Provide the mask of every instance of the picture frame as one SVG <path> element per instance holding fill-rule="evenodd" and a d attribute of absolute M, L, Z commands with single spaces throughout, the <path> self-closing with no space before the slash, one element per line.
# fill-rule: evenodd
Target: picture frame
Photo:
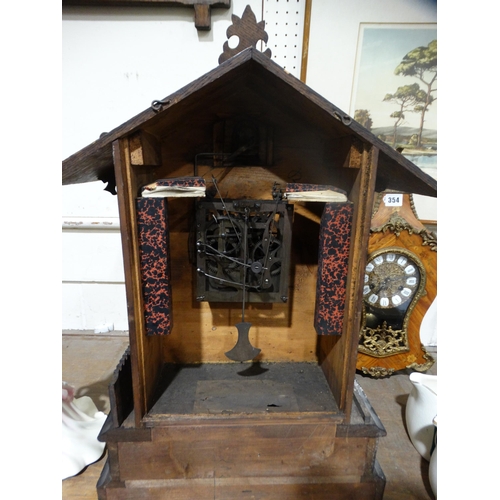
<path fill-rule="evenodd" d="M 399 151 L 428 174 L 437 180 L 437 23 L 360 23 L 350 109 L 350 115 L 382 140 Z"/>

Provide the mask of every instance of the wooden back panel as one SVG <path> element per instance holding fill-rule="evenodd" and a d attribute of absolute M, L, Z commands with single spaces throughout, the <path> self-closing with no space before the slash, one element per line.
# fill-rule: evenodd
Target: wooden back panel
<path fill-rule="evenodd" d="M 200 302 L 196 300 L 196 266 L 188 257 L 188 253 L 195 251 L 194 241 L 190 237 L 194 215 L 194 201 L 187 199 L 170 199 L 169 206 L 171 233 L 170 243 L 172 258 L 172 286 L 174 325 L 172 334 L 163 339 L 164 362 L 189 363 L 231 362 L 224 354 L 235 346 L 237 338 L 236 324 L 241 321 L 242 307 L 241 302 Z M 293 223 L 291 269 L 288 301 L 284 303 L 246 303 L 245 321 L 252 323 L 249 333 L 251 344 L 263 350 L 256 360 L 266 362 L 316 361 L 316 335 L 313 322 L 315 302 L 319 224 L 319 216 L 303 208 L 296 206 Z M 277 174 L 258 167 L 232 169 L 220 182 L 220 190 L 225 199 L 271 199 L 271 188 L 274 182 L 285 183 Z M 181 169 L 175 175 L 189 172 Z"/>

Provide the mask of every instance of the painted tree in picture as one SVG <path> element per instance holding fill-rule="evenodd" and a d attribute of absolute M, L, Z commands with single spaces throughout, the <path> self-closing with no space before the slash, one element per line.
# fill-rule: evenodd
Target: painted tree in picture
<path fill-rule="evenodd" d="M 363 109 L 359 110 L 356 110 L 354 115 L 354 119 L 359 123 L 366 128 L 371 131 L 373 123 L 369 110 Z"/>
<path fill-rule="evenodd" d="M 434 24 L 391 24 L 367 24 L 361 26 L 351 106 L 354 119 L 383 141 L 402 152 L 408 158 L 431 175 L 437 176 L 437 30 Z"/>
<path fill-rule="evenodd" d="M 418 84 L 414 82 L 414 84 L 399 87 L 394 94 L 386 94 L 384 101 L 396 103 L 399 106 L 397 110 L 391 113 L 390 117 L 395 119 L 394 126 L 392 146 L 395 148 L 397 143 L 397 132 L 398 126 L 405 120 L 405 112 L 420 112 L 423 103 L 427 102 L 427 94 L 421 90 Z M 421 138 L 422 127 L 420 130 L 420 136 Z"/>
<path fill-rule="evenodd" d="M 430 106 L 436 99 L 433 94 L 437 92 L 435 85 L 437 81 L 437 40 L 433 40 L 426 46 L 422 46 L 418 47 L 406 54 L 401 62 L 395 69 L 395 74 L 398 75 L 415 77 L 425 85 L 426 89 L 422 94 L 421 98 L 416 104 L 413 111 L 421 114 L 420 125 L 417 141 L 415 147 L 420 148 L 422 144 L 422 134 L 425 120 L 425 116 Z"/>
<path fill-rule="evenodd" d="M 393 23 L 360 23 L 349 111 L 354 120 L 387 145 L 397 151 L 425 173 L 437 180 L 438 175 L 437 88 L 437 22 Z M 418 200 L 428 212 L 427 218 L 432 219 L 437 217 L 427 200 Z"/>

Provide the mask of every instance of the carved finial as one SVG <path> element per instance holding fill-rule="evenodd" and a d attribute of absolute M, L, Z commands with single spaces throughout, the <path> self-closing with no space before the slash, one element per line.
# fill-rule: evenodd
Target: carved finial
<path fill-rule="evenodd" d="M 265 21 L 256 22 L 256 18 L 250 6 L 247 4 L 241 19 L 233 13 L 232 18 L 233 25 L 229 26 L 226 32 L 228 40 L 233 36 L 239 36 L 239 45 L 231 49 L 227 40 L 223 46 L 223 52 L 219 58 L 219 64 L 249 47 L 256 47 L 257 42 L 261 40 L 266 43 L 268 40 L 268 35 L 264 29 Z M 271 50 L 267 49 L 263 54 L 271 58 Z"/>

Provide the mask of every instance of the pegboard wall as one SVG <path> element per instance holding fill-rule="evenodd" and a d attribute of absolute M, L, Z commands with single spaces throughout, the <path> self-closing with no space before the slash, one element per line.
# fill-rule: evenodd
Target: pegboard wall
<path fill-rule="evenodd" d="M 305 16 L 305 8 L 306 0 L 263 0 L 263 13 L 262 17 L 265 22 L 265 29 L 268 35 L 268 42 L 264 46 L 264 50 L 270 47 L 272 54 L 272 60 L 281 66 L 287 71 L 296 77 L 300 79 Z"/>

